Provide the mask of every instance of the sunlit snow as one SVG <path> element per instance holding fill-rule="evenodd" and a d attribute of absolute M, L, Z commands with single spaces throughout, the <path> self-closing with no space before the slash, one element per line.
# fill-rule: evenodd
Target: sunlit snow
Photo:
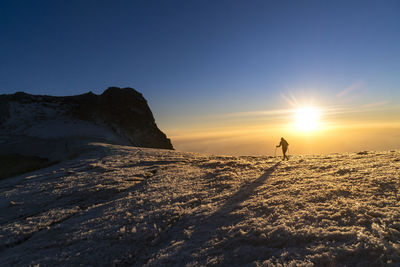
<path fill-rule="evenodd" d="M 87 266 L 112 265 L 142 266 L 183 265 L 189 266 L 210 265 L 296 266 L 347 265 L 400 265 L 400 230 L 399 181 L 400 151 L 354 153 L 311 156 L 292 156 L 288 162 L 281 162 L 280 158 L 245 156 L 241 157 L 215 156 L 175 151 L 136 148 L 102 144 L 92 144 L 92 150 L 78 157 L 38 171 L 0 181 L 0 265 L 40 266 L 77 265 Z"/>

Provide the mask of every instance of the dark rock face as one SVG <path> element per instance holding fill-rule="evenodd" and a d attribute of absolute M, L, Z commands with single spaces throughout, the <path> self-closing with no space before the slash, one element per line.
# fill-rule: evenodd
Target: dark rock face
<path fill-rule="evenodd" d="M 112 130 L 112 132 L 134 146 L 153 148 L 173 149 L 171 142 L 161 130 L 157 126 L 152 113 L 147 103 L 142 94 L 131 88 L 126 88 L 110 87 L 99 96 L 90 92 L 83 95 L 59 97 L 32 95 L 21 92 L 9 95 L 0 95 L 0 128 L 6 129 L 8 121 L 14 113 L 20 114 L 19 110 L 11 110 L 12 103 L 16 103 L 20 106 L 34 105 L 39 106 L 40 114 L 35 116 L 35 120 L 39 120 L 49 119 L 48 113 L 42 111 L 52 109 L 54 114 L 61 114 L 63 118 L 68 117 L 69 119 L 83 121 L 95 124 L 100 124 Z M 53 120 L 58 117 L 53 114 Z M 90 139 L 90 135 L 85 137 Z"/>
<path fill-rule="evenodd" d="M 138 92 L 130 88 L 125 88 L 121 89 L 116 87 L 110 87 L 100 95 L 98 102 L 100 117 L 113 128 L 118 128 L 122 130 L 121 134 L 123 134 L 133 145 L 138 146 L 157 148 L 174 149 L 170 141 L 162 131 L 160 131 L 156 124 L 152 113 L 144 97 Z"/>

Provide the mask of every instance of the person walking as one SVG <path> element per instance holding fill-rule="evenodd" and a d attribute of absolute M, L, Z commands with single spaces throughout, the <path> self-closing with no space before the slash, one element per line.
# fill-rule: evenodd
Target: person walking
<path fill-rule="evenodd" d="M 286 153 L 288 149 L 289 144 L 288 143 L 282 136 L 281 139 L 281 140 L 278 146 L 275 147 L 282 147 L 283 156 L 283 160 L 289 160 L 289 159 L 286 154 Z"/>

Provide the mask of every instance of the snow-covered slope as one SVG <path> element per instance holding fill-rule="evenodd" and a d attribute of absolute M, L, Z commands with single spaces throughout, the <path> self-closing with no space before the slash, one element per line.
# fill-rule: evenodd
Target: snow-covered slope
<path fill-rule="evenodd" d="M 0 95 L 0 153 L 15 153 L 39 156 L 59 160 L 77 153 L 80 145 L 89 142 L 104 142 L 122 145 L 131 145 L 156 148 L 173 149 L 171 142 L 157 126 L 152 113 L 143 95 L 131 88 L 124 88 L 110 87 L 100 95 L 96 95 L 90 92 L 82 95 L 61 97 L 34 95 L 23 93 L 18 93 L 7 95 Z"/>
<path fill-rule="evenodd" d="M 119 142 L 129 144 L 129 141 L 119 136 L 109 128 L 99 119 L 95 123 L 88 121 L 78 119 L 67 115 L 68 109 L 59 103 L 34 102 L 28 103 L 23 103 L 15 101 L 11 101 L 7 104 L 9 105 L 10 118 L 1 126 L 10 133 L 14 135 L 21 136 L 25 135 L 30 137 L 45 138 L 61 138 L 84 137 L 92 137 L 95 139 L 99 139 L 108 140 L 112 142 Z"/>
<path fill-rule="evenodd" d="M 201 265 L 304 266 L 400 266 L 400 230 L 399 179 L 400 151 L 354 153 L 313 156 L 293 156 L 287 163 L 272 157 L 241 157 L 215 156 L 164 150 L 135 148 L 97 143 L 90 145 L 90 150 L 79 157 L 42 170 L 0 181 L 0 266 L 36 266 L 80 265 L 85 266 L 143 266 L 178 265 L 197 266 Z"/>

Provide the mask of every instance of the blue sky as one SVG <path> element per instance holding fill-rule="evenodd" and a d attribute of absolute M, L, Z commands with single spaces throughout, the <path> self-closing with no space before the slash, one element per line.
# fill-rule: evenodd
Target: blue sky
<path fill-rule="evenodd" d="M 156 116 L 156 120 L 161 127 L 170 129 L 191 122 L 193 117 L 229 113 L 276 109 L 287 104 L 282 95 L 294 94 L 300 98 L 317 98 L 320 102 L 331 105 L 338 104 L 331 101 L 342 91 L 356 83 L 363 93 L 357 98 L 352 99 L 354 105 L 361 105 L 375 102 L 396 104 L 400 99 L 400 1 L 180 1 L 0 1 L 0 93 L 23 91 L 34 94 L 66 95 L 79 94 L 89 91 L 100 93 L 109 86 L 133 87 L 144 94 Z"/>

